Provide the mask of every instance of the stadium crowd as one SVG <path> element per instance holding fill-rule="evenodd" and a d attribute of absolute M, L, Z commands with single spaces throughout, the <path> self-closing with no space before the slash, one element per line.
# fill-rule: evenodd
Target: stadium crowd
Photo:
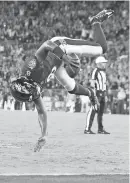
<path fill-rule="evenodd" d="M 88 39 L 93 40 L 93 33 L 88 18 L 90 15 L 94 15 L 100 11 L 105 8 L 109 8 L 114 10 L 115 15 L 102 24 L 107 39 L 108 45 L 108 50 L 105 56 L 109 60 L 107 69 L 108 83 L 107 82 L 108 90 L 108 102 L 112 104 L 111 109 L 119 103 L 120 99 L 119 93 L 121 93 L 120 88 L 122 88 L 122 94 L 124 90 L 125 96 L 124 101 L 129 109 L 129 75 L 128 77 L 129 69 L 129 1 L 100 1 L 96 2 L 88 1 L 51 1 L 34 1 L 36 2 L 28 1 L 0 1 L 0 39 L 1 43 L 0 48 L 0 96 L 1 100 L 6 101 L 8 97 L 10 97 L 9 85 L 12 78 L 19 75 L 19 71 L 18 67 L 26 58 L 26 56 L 29 56 L 34 53 L 41 43 L 50 38 L 56 36 L 65 36 L 69 37 L 76 38 Z M 82 65 L 81 67 L 81 71 L 76 78 L 78 81 L 84 85 L 89 85 L 89 80 L 91 71 L 94 66 L 94 58 L 89 58 L 83 57 L 81 60 Z M 54 78 L 50 82 L 46 84 L 45 88 L 50 89 L 62 89 L 62 87 Z"/>

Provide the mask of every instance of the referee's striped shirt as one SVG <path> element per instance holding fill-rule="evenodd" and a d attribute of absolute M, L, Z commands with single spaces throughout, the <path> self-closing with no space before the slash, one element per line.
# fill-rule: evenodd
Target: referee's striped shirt
<path fill-rule="evenodd" d="M 97 68 L 96 68 L 92 71 L 92 75 L 91 79 L 96 81 L 95 86 L 96 90 L 99 91 L 99 90 L 102 91 L 106 91 L 106 74 L 105 70 Z"/>

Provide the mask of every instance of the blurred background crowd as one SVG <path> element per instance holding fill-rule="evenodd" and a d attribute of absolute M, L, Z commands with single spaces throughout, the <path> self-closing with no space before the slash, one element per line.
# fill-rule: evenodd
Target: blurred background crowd
<path fill-rule="evenodd" d="M 107 97 L 107 108 L 106 112 L 127 114 L 129 110 L 129 1 L 58 1 L 33 1 L 1 1 L 0 4 L 0 76 L 0 96 L 1 108 L 4 108 L 4 104 L 9 100 L 13 100 L 10 96 L 9 85 L 12 78 L 19 75 L 19 71 L 18 67 L 26 58 L 26 56 L 32 55 L 41 44 L 48 39 L 55 36 L 64 36 L 74 38 L 88 39 L 93 40 L 93 32 L 90 24 L 88 20 L 88 17 L 96 14 L 105 8 L 114 10 L 115 14 L 102 25 L 103 29 L 105 33 L 108 45 L 108 50 L 105 56 L 108 60 L 107 73 L 108 80 L 107 81 L 108 90 Z M 53 78 L 50 82 L 46 83 L 47 90 L 43 90 L 44 100 L 51 100 L 52 105 L 51 109 L 52 111 L 55 102 L 62 102 L 62 104 L 58 104 L 63 109 L 66 100 L 63 94 L 67 95 L 62 86 Z M 89 58 L 83 57 L 81 60 L 81 71 L 76 78 L 76 80 L 85 86 L 89 85 L 90 74 L 95 65 L 94 64 L 94 58 Z M 21 109 L 21 105 L 16 102 L 15 109 Z M 80 101 L 81 97 L 75 97 L 74 101 Z M 55 106 L 54 110 L 57 110 Z"/>

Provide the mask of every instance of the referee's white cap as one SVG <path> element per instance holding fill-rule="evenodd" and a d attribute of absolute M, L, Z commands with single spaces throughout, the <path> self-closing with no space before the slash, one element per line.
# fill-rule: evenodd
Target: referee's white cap
<path fill-rule="evenodd" d="M 109 61 L 104 58 L 106 57 L 100 56 L 96 58 L 95 62 L 96 64 L 101 63 L 105 63 Z"/>

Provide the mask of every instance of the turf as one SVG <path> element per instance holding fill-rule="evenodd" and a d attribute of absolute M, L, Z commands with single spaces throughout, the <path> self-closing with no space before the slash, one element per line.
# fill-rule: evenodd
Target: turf
<path fill-rule="evenodd" d="M 32 176 L 10 176 L 12 177 L 6 176 L 1 176 L 0 179 L 0 183 L 129 183 L 128 176 L 129 175 L 97 175 L 93 176 L 87 175 L 69 175 L 55 176 L 34 176 L 30 175 Z"/>
<path fill-rule="evenodd" d="M 33 149 L 35 144 L 40 135 L 40 129 L 37 120 L 37 113 L 29 111 L 25 112 L 17 111 L 13 112 L 7 111 L 0 111 L 0 124 L 1 128 L 0 139 L 0 174 L 31 174 L 52 175 L 62 175 L 60 181 L 61 182 L 69 182 L 70 178 L 72 183 L 81 180 L 80 182 L 84 182 L 90 179 L 94 182 L 94 176 L 96 183 L 100 182 L 101 176 L 107 183 L 107 177 L 109 182 L 115 181 L 119 178 L 121 182 L 128 181 L 128 177 L 129 169 L 129 148 L 128 144 L 129 138 L 129 116 L 125 115 L 109 115 L 111 114 L 104 115 L 104 123 L 105 129 L 112 133 L 109 135 L 104 135 L 100 134 L 92 135 L 87 135 L 83 134 L 86 116 L 85 113 L 76 113 L 54 112 L 48 112 L 48 139 L 46 144 L 42 151 L 34 154 Z M 39 182 L 44 182 L 43 177 L 41 178 L 36 176 L 32 178 L 22 177 L 26 180 L 22 182 L 26 182 L 27 178 L 29 182 L 33 182 L 34 178 Z M 53 176 L 52 180 L 49 176 L 46 182 L 56 180 L 53 182 L 59 181 L 58 177 Z M 12 181 L 10 177 L 0 177 L 0 183 L 3 178 L 6 182 Z M 94 123 L 92 130 L 97 132 L 97 128 L 96 117 Z M 67 175 L 79 175 L 79 177 L 73 176 L 62 176 Z M 119 176 L 115 174 L 126 174 Z M 86 174 L 90 176 L 80 176 Z M 98 173 L 99 177 L 95 178 Z M 13 181 L 15 183 L 19 181 Z"/>

